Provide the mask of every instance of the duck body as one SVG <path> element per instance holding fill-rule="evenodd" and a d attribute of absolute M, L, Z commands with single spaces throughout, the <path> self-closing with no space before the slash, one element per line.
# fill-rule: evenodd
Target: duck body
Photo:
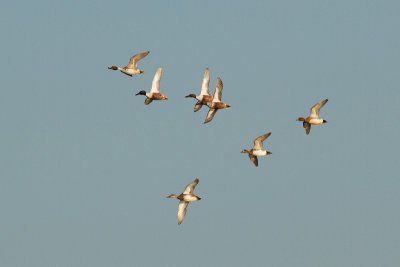
<path fill-rule="evenodd" d="M 306 122 L 312 124 L 317 125 L 325 123 L 323 119 L 312 118 L 308 117 L 306 120 Z"/>
<path fill-rule="evenodd" d="M 183 194 L 183 193 L 176 197 L 176 198 L 182 201 L 189 202 L 193 202 L 197 201 L 202 199 L 201 198 L 197 196 L 196 196 L 193 194 Z M 172 198 L 174 198 L 173 196 Z"/>
<path fill-rule="evenodd" d="M 119 70 L 123 73 L 127 75 L 132 77 L 133 75 L 142 74 L 144 73 L 144 71 L 139 69 L 133 69 L 119 68 L 118 66 L 118 70 Z"/>
<path fill-rule="evenodd" d="M 146 92 L 146 97 L 153 100 L 168 100 L 168 97 L 165 96 L 160 93 L 156 93 L 148 92 L 147 94 Z"/>
<path fill-rule="evenodd" d="M 264 150 L 260 149 L 262 150 L 256 150 L 252 149 L 251 152 L 254 156 L 263 156 L 267 155 L 268 151 Z"/>
<path fill-rule="evenodd" d="M 208 104 L 206 103 L 211 102 L 213 101 L 213 97 L 210 95 L 198 95 L 200 96 L 196 96 L 196 98 L 197 100 L 202 102 L 202 104 Z"/>
<path fill-rule="evenodd" d="M 229 104 L 225 104 L 221 102 L 210 102 L 212 103 L 207 103 L 207 106 L 212 109 L 226 109 L 231 107 L 231 105 Z"/>

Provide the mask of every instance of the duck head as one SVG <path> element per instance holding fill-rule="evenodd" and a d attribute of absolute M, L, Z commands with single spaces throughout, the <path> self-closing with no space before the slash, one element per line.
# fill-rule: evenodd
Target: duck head
<path fill-rule="evenodd" d="M 108 67 L 108 69 L 117 70 L 119 69 L 115 66 L 110 66 L 112 67 Z"/>
<path fill-rule="evenodd" d="M 134 95 L 146 95 L 146 92 L 142 90 L 143 91 L 141 91 Z"/>
<path fill-rule="evenodd" d="M 246 153 L 250 154 L 250 151 L 249 151 L 245 149 L 244 149 L 240 152 L 242 153 Z"/>
<path fill-rule="evenodd" d="M 186 96 L 184 97 L 186 98 L 190 98 L 188 97 L 196 98 L 196 95 L 194 94 L 190 94 Z"/>
<path fill-rule="evenodd" d="M 327 120 L 323 120 L 323 123 L 328 123 L 328 121 Z"/>
<path fill-rule="evenodd" d="M 305 119 L 302 117 L 300 117 L 296 120 L 299 121 L 303 121 L 304 123 Z"/>
<path fill-rule="evenodd" d="M 174 194 L 170 194 L 172 195 L 167 196 L 167 198 L 178 198 L 178 196 Z"/>

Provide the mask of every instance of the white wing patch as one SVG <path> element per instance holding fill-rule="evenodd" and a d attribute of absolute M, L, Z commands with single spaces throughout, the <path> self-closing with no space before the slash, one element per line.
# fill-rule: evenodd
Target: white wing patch
<path fill-rule="evenodd" d="M 132 69 L 137 70 L 137 62 L 149 54 L 149 51 L 145 51 L 147 52 L 143 52 L 135 55 L 130 58 L 130 62 L 128 64 L 125 68 L 128 69 Z"/>
<path fill-rule="evenodd" d="M 186 213 L 186 209 L 189 203 L 184 201 L 180 201 L 178 205 L 178 224 L 180 225 L 183 221 L 185 217 Z"/>
<path fill-rule="evenodd" d="M 221 102 L 222 94 L 223 85 L 222 81 L 218 76 L 216 88 L 214 94 L 213 101 L 211 102 Z"/>
<path fill-rule="evenodd" d="M 263 141 L 271 135 L 271 132 L 265 134 L 260 136 L 254 140 L 254 144 L 253 149 L 256 150 L 261 150 L 263 147 Z"/>
<path fill-rule="evenodd" d="M 207 68 L 204 75 L 202 83 L 201 91 L 201 95 L 209 95 L 209 90 L 210 74 L 209 69 Z"/>
<path fill-rule="evenodd" d="M 328 100 L 329 99 L 324 99 L 326 100 L 323 100 L 313 106 L 310 111 L 310 117 L 313 118 L 319 118 L 319 112 L 321 108 L 325 105 Z"/>
<path fill-rule="evenodd" d="M 161 67 L 160 66 L 156 73 L 153 79 L 152 83 L 152 87 L 150 92 L 153 93 L 159 93 L 160 86 L 160 82 L 162 74 L 162 72 L 163 68 Z"/>
<path fill-rule="evenodd" d="M 196 178 L 195 180 L 188 185 L 186 187 L 183 193 L 184 194 L 193 194 L 194 190 L 197 185 L 199 181 L 200 180 Z"/>

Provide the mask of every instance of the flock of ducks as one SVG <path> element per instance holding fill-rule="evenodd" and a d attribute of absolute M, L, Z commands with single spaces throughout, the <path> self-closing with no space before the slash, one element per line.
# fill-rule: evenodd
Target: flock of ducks
<path fill-rule="evenodd" d="M 205 119 L 204 123 L 208 123 L 213 120 L 216 113 L 219 109 L 226 109 L 231 107 L 231 104 L 226 104 L 221 101 L 223 86 L 222 81 L 218 76 L 214 96 L 211 96 L 209 92 L 210 72 L 207 67 L 202 82 L 201 90 L 199 95 L 191 94 L 187 95 L 186 98 L 195 98 L 197 101 L 194 107 L 194 113 L 201 109 L 203 105 L 207 105 L 209 110 Z M 167 198 L 175 198 L 180 200 L 178 207 L 178 226 L 182 223 L 185 217 L 188 204 L 202 199 L 192 193 L 199 182 L 197 178 L 187 186 L 181 195 L 170 194 Z M 154 100 L 167 100 L 169 98 L 160 93 L 160 82 L 163 68 L 159 67 L 153 79 L 150 91 L 151 92 L 141 91 L 135 95 L 142 95 L 146 96 L 145 105 L 149 105 Z M 319 102 L 312 107 L 309 115 L 307 118 L 299 117 L 297 121 L 303 121 L 303 127 L 307 135 L 310 133 L 311 125 L 317 125 L 327 123 L 327 121 L 319 117 L 319 110 L 327 103 L 328 99 L 326 99 Z M 250 150 L 243 149 L 240 153 L 247 153 L 250 159 L 255 166 L 258 167 L 258 157 L 272 154 L 272 152 L 263 149 L 263 142 L 271 135 L 271 131 L 256 138 L 252 149 Z M 127 66 L 123 68 L 115 66 L 108 67 L 108 69 L 117 70 L 129 76 L 130 76 L 146 73 L 137 67 L 137 62 L 148 55 L 150 51 L 145 51 L 131 57 Z"/>

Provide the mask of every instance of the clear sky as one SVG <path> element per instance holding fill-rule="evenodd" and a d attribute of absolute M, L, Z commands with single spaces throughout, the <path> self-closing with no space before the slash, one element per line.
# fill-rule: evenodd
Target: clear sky
<path fill-rule="evenodd" d="M 400 1 L 138 1 L 73 1 L 5 1 L 0 8 L 1 49 L 0 146 L 0 266 L 20 267 L 199 266 L 364 266 L 400 266 L 400 212 L 399 143 Z M 211 123 L 203 125 L 207 108 L 193 113 L 194 99 L 184 99 L 185 94 L 199 93 L 206 66 L 211 70 L 210 92 L 214 92 L 217 76 L 225 83 L 222 100 L 232 105 L 231 109 L 219 111 Z M 190 204 L 183 225 L 177 226 L 177 200 L 165 198 L 172 193 L 179 193 L 196 177 L 201 180 L 195 191 L 203 200 Z M 133 95 L 140 90 L 149 90 L 158 66 L 164 66 L 160 89 L 170 100 L 143 105 L 144 97 Z M 308 137 L 297 118 L 308 115 L 311 106 L 325 98 L 330 99 L 319 115 L 329 123 L 313 127 Z M 125 66 L 132 55 L 147 50 L 151 53 L 138 64 L 147 74 L 131 77 L 106 69 L 110 65 Z M 251 148 L 254 137 L 272 131 L 264 146 L 274 154 L 259 158 L 259 167 L 255 168 L 242 150 Z"/>

